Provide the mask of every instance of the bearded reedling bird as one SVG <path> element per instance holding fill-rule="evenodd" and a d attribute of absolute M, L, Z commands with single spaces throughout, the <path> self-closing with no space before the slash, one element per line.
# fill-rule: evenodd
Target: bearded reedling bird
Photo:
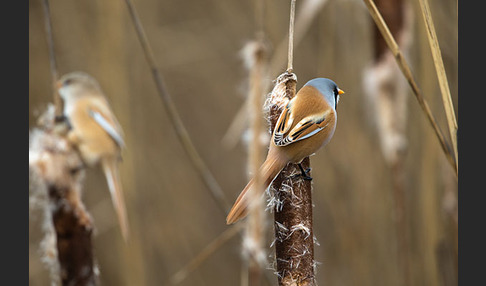
<path fill-rule="evenodd" d="M 316 78 L 307 82 L 286 105 L 279 117 L 274 129 L 266 160 L 262 165 L 259 170 L 263 186 L 262 190 L 266 189 L 289 162 L 298 164 L 304 179 L 311 179 L 301 165 L 303 159 L 311 155 L 330 141 L 336 128 L 337 116 L 336 110 L 340 95 L 344 93 L 332 80 L 325 78 Z M 254 182 L 254 177 L 248 183 L 236 200 L 226 219 L 227 224 L 232 224 L 245 217 L 249 211 L 250 199 L 249 192 Z"/>
<path fill-rule="evenodd" d="M 103 93 L 99 84 L 94 78 L 87 74 L 82 72 L 73 72 L 62 76 L 58 83 L 58 91 L 64 102 L 64 114 L 68 119 L 71 129 L 68 134 L 68 138 L 77 148 L 85 164 L 91 167 L 100 164 L 106 177 L 112 200 L 118 219 L 123 237 L 127 241 L 128 239 L 129 229 L 121 183 L 119 175 L 118 164 L 121 158 L 121 148 L 124 147 L 123 134 L 121 127 L 109 106 L 109 104 Z"/>

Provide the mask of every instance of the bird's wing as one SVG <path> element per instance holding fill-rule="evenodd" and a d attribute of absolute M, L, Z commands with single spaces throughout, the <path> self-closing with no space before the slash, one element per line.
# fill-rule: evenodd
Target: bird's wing
<path fill-rule="evenodd" d="M 90 116 L 102 127 L 119 146 L 122 147 L 125 145 L 123 138 L 123 132 L 118 122 L 110 110 L 109 111 L 105 105 L 91 105 L 88 111 Z"/>
<path fill-rule="evenodd" d="M 304 118 L 299 122 L 291 129 L 287 132 L 283 133 L 279 133 L 275 132 L 273 140 L 276 146 L 286 146 L 290 144 L 310 137 L 319 132 L 327 127 L 329 123 L 331 118 L 329 110 L 325 112 L 320 114 L 311 115 Z M 286 127 L 290 129 L 290 125 Z M 278 126 L 276 124 L 276 129 Z"/>
<path fill-rule="evenodd" d="M 284 108 L 279 117 L 275 126 L 274 133 L 274 140 L 276 141 L 280 141 L 289 130 L 292 125 L 294 119 L 291 111 L 291 107 L 293 102 L 293 99 L 288 102 L 288 103 Z"/>

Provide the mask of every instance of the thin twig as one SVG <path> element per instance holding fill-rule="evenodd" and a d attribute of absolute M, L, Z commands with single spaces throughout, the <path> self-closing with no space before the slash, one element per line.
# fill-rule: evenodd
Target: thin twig
<path fill-rule="evenodd" d="M 322 9 L 327 2 L 327 0 L 308 0 L 301 2 L 299 10 L 296 16 L 293 35 L 293 48 L 297 47 L 306 34 L 318 14 Z M 288 54 L 288 47 L 289 43 L 284 39 L 278 44 L 278 45 L 272 58 L 270 62 L 270 74 L 280 74 L 282 69 L 285 64 L 285 55 Z"/>
<path fill-rule="evenodd" d="M 296 0 L 291 0 L 290 18 L 289 23 L 289 38 L 288 55 L 288 59 L 287 72 L 292 73 L 293 71 L 293 52 L 294 36 L 294 32 L 295 12 L 295 8 Z"/>
<path fill-rule="evenodd" d="M 62 112 L 63 105 L 62 107 L 62 102 L 60 97 L 56 90 L 56 83 L 58 79 L 58 75 L 56 57 L 53 38 L 51 17 L 50 13 L 50 9 L 49 0 L 43 0 L 43 7 L 44 13 L 45 27 L 47 38 L 49 56 L 50 70 L 52 79 L 53 95 L 53 100 L 55 108 L 55 116 L 61 116 L 63 111 Z"/>
<path fill-rule="evenodd" d="M 163 105 L 169 117 L 176 132 L 176 134 L 188 156 L 213 197 L 218 203 L 222 211 L 226 214 L 230 207 L 221 188 L 211 172 L 206 165 L 194 146 L 171 97 L 166 88 L 161 75 L 157 67 L 153 52 L 150 46 L 143 27 L 131 0 L 125 0 L 127 7 L 135 28 L 137 35 L 142 47 L 144 54 L 149 65 L 157 88 L 158 93 L 164 104 Z"/>
<path fill-rule="evenodd" d="M 451 138 L 455 161 L 457 165 L 458 163 L 457 136 L 457 128 L 458 128 L 455 114 L 448 82 L 445 70 L 439 45 L 435 29 L 428 2 L 427 0 L 419 0 L 426 28 L 427 36 L 432 54 L 442 96 L 442 99 L 446 115 Z"/>
<path fill-rule="evenodd" d="M 393 36 L 387 26 L 376 6 L 373 0 L 364 0 L 365 3 L 372 17 L 383 36 L 395 59 L 405 77 L 406 78 L 422 109 L 426 115 L 429 122 L 432 126 L 439 141 L 443 151 L 452 167 L 453 167 L 457 174 L 457 164 L 454 158 L 455 158 L 446 142 L 444 137 L 438 126 L 436 119 L 432 114 L 431 110 L 427 102 L 423 96 L 414 79 L 410 68 Z"/>

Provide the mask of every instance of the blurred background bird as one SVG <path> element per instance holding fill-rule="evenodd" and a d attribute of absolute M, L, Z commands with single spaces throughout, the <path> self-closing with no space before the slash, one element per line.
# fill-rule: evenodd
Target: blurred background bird
<path fill-rule="evenodd" d="M 300 163 L 304 158 L 313 154 L 319 149 L 330 141 L 335 131 L 337 120 L 337 114 L 336 110 L 340 95 L 344 93 L 332 80 L 325 78 L 316 78 L 307 82 L 292 99 L 288 101 L 279 117 L 274 129 L 267 158 L 260 168 L 260 174 L 263 185 L 262 191 L 266 189 L 280 172 L 288 163 L 298 163 L 304 179 L 311 179 Z M 233 224 L 247 215 L 250 202 L 249 191 L 254 183 L 254 177 L 241 192 L 226 218 L 227 224 Z"/>
<path fill-rule="evenodd" d="M 73 72 L 62 76 L 58 83 L 58 91 L 64 102 L 64 114 L 68 120 L 71 128 L 68 134 L 68 138 L 77 148 L 85 164 L 90 167 L 100 164 L 104 172 L 108 185 L 115 210 L 117 215 L 123 237 L 127 242 L 129 234 L 129 229 L 124 199 L 122 191 L 121 181 L 119 176 L 118 163 L 121 158 L 121 148 L 124 147 L 123 132 L 104 95 L 98 82 L 91 76 L 83 72 Z"/>

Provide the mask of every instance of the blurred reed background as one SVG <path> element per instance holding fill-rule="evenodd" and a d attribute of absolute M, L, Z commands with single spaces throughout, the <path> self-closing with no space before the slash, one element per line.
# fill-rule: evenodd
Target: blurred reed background
<path fill-rule="evenodd" d="M 124 151 L 121 172 L 131 227 L 131 242 L 126 246 L 121 236 L 104 177 L 100 169 L 87 170 L 84 199 L 95 223 L 94 249 L 102 285 L 170 285 L 170 278 L 226 229 L 225 214 L 209 194 L 177 138 L 159 97 L 124 1 L 95 1 L 51 0 L 52 22 L 59 73 L 81 70 L 92 74 L 101 84 L 125 132 L 127 147 Z M 318 262 L 317 279 L 320 285 L 403 285 L 397 250 L 396 218 L 394 210 L 392 170 L 387 165 L 380 149 L 376 129 L 366 110 L 362 73 L 373 58 L 373 22 L 363 2 L 358 0 L 328 0 L 294 49 L 294 71 L 298 76 L 298 89 L 308 80 L 315 77 L 333 78 L 346 93 L 340 100 L 338 125 L 333 140 L 311 159 L 313 179 L 314 233 L 320 245 L 315 245 L 315 258 Z M 174 1 L 136 0 L 134 4 L 143 24 L 168 90 L 197 149 L 224 191 L 228 202 L 232 202 L 247 182 L 247 148 L 242 141 L 232 148 L 223 147 L 222 139 L 248 93 L 248 75 L 239 53 L 246 43 L 254 38 L 256 30 L 256 1 Z M 419 105 L 407 85 L 408 120 L 406 130 L 408 145 L 404 166 L 404 187 L 409 247 L 407 258 L 410 262 L 410 285 L 457 285 L 457 179 Z M 42 5 L 40 0 L 29 0 L 29 128 L 35 127 L 37 118 L 52 100 L 51 79 Z M 417 1 L 411 1 L 415 17 L 408 59 L 418 83 L 445 135 L 449 139 L 437 78 Z M 234 236 L 178 285 L 239 285 L 242 266 L 240 236 Z M 457 115 L 457 41 L 457 2 L 452 0 L 429 0 Z M 271 58 L 280 42 L 287 40 L 290 1 L 264 0 L 263 26 Z M 42 217 L 34 209 L 29 220 L 29 285 L 50 285 L 50 279 L 39 254 Z M 268 223 L 267 243 L 268 256 L 273 256 L 273 230 Z M 284 58 L 277 72 L 264 79 L 269 83 L 284 71 L 286 63 Z M 262 285 L 277 285 L 271 270 L 266 270 L 274 280 Z M 298 0 L 297 14 L 305 1 Z"/>

